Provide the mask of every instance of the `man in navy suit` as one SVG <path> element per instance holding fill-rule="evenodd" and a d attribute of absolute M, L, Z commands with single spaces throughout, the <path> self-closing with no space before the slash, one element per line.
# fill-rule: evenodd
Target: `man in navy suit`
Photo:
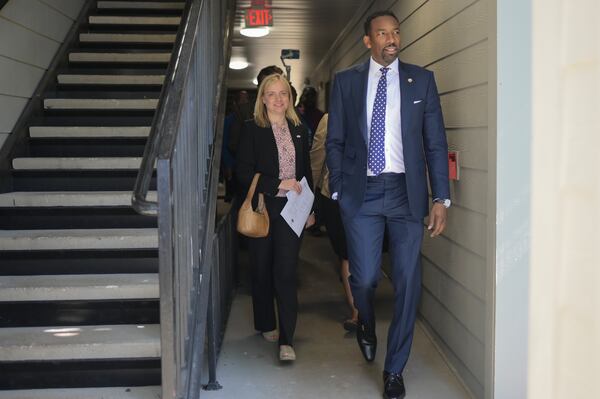
<path fill-rule="evenodd" d="M 330 173 L 330 189 L 333 198 L 339 202 L 348 242 L 351 278 L 350 283 L 360 321 L 356 339 L 367 362 L 374 359 L 377 344 L 373 300 L 380 273 L 382 245 L 386 225 L 388 230 L 394 292 L 394 314 L 389 328 L 384 373 L 384 398 L 404 398 L 405 390 L 402 373 L 409 356 L 421 286 L 420 253 L 424 227 L 423 220 L 429 214 L 428 227 L 432 237 L 444 231 L 450 201 L 448 177 L 447 144 L 441 108 L 433 73 L 421 67 L 400 62 L 398 56 L 400 45 L 399 21 L 391 11 L 380 11 L 369 16 L 365 22 L 364 44 L 370 49 L 371 57 L 367 62 L 337 73 L 332 86 L 329 114 L 327 144 L 327 163 Z M 431 187 L 433 204 L 429 213 L 427 175 Z"/>

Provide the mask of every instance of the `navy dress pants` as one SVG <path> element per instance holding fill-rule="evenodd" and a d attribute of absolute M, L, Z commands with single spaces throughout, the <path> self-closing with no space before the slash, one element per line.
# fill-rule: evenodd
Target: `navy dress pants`
<path fill-rule="evenodd" d="M 412 341 L 417 309 L 421 291 L 420 252 L 424 228 L 422 219 L 412 217 L 409 208 L 406 186 L 405 174 L 385 173 L 374 177 L 367 177 L 367 184 L 364 202 L 356 215 L 349 217 L 342 216 L 346 233 L 351 276 L 350 283 L 355 305 L 359 312 L 360 321 L 370 328 L 375 328 L 375 316 L 373 308 L 374 293 L 381 275 L 382 247 L 386 225 L 389 233 L 389 247 L 392 271 L 392 282 L 394 290 L 393 317 L 388 331 L 387 350 L 384 369 L 389 372 L 401 374 L 408 360 Z"/>

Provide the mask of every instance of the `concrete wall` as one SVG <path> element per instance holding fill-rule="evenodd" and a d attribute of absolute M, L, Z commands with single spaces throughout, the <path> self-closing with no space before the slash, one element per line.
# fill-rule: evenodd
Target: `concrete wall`
<path fill-rule="evenodd" d="M 565 399 L 599 398 L 598 377 L 600 370 L 600 241 L 597 230 L 600 223 L 600 180 L 598 172 L 600 152 L 600 4 L 597 0 L 532 0 L 532 64 L 534 72 L 530 86 L 532 91 L 531 184 L 531 241 L 528 398 Z"/>
<path fill-rule="evenodd" d="M 0 11 L 0 147 L 1 147 L 37 86 L 83 6 L 86 0 L 10 0 Z"/>
<path fill-rule="evenodd" d="M 368 3 L 348 26 L 311 79 L 316 84 L 328 82 L 336 71 L 367 59 L 369 54 L 362 42 L 364 17 L 372 11 L 390 8 L 401 21 L 402 47 L 400 58 L 406 62 L 424 66 L 435 73 L 442 104 L 450 148 L 460 150 L 461 180 L 451 183 L 453 205 L 450 209 L 448 229 L 442 237 L 434 239 L 425 238 L 423 246 L 423 293 L 420 310 L 421 317 L 435 341 L 475 397 L 483 397 L 485 380 L 486 310 L 487 233 L 488 215 L 487 203 L 488 177 L 488 5 L 486 0 L 379 0 Z"/>

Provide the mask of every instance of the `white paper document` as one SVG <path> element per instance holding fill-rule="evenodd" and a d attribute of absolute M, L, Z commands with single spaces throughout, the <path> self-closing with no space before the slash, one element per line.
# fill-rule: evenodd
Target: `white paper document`
<path fill-rule="evenodd" d="M 311 210 L 314 199 L 314 195 L 308 184 L 306 177 L 304 177 L 300 182 L 302 189 L 301 193 L 299 194 L 294 191 L 287 192 L 286 196 L 288 201 L 281 212 L 281 215 L 288 224 L 297 235 L 299 238 L 303 230 Z"/>

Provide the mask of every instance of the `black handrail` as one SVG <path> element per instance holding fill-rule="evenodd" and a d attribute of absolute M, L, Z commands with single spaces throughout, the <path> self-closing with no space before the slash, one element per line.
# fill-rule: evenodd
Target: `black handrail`
<path fill-rule="evenodd" d="M 195 40 L 196 30 L 188 28 L 197 21 L 202 4 L 198 1 L 187 0 L 181 19 L 181 24 L 178 30 L 172 53 L 159 98 L 157 108 L 152 121 L 150 132 L 132 194 L 132 207 L 139 213 L 143 215 L 156 215 L 158 210 L 158 201 L 149 201 L 147 197 L 160 147 L 165 137 L 173 137 L 176 129 L 175 123 L 176 117 L 175 113 L 179 111 L 180 107 L 178 99 L 180 99 L 185 76 L 181 71 L 185 66 L 189 67 L 191 52 L 191 47 Z M 192 5 L 195 5 L 192 15 Z M 165 140 L 170 141 L 172 146 L 172 140 Z"/>
<path fill-rule="evenodd" d="M 141 214 L 158 214 L 162 389 L 162 399 L 197 398 L 200 394 L 200 378 L 204 362 L 207 330 L 209 334 L 210 388 L 218 387 L 215 376 L 217 342 L 214 338 L 215 318 L 220 320 L 227 316 L 208 311 L 223 302 L 227 295 L 211 289 L 216 284 L 234 288 L 226 283 L 232 277 L 230 260 L 220 261 L 217 250 L 232 241 L 233 229 L 215 231 L 215 225 L 218 177 L 222 142 L 222 128 L 225 103 L 225 81 L 235 9 L 235 0 L 187 0 L 173 53 L 132 197 L 132 206 Z M 158 202 L 148 201 L 146 197 L 156 168 Z"/>

